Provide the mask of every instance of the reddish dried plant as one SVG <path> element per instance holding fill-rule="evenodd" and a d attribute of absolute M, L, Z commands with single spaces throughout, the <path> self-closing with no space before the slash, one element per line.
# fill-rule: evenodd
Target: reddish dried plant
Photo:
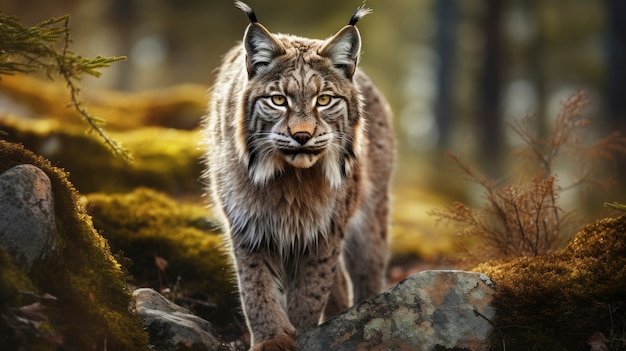
<path fill-rule="evenodd" d="M 569 238 L 568 225 L 572 216 L 559 208 L 559 196 L 562 192 L 584 184 L 592 184 L 606 188 L 612 184 L 613 177 L 601 176 L 597 171 L 603 161 L 616 167 L 616 154 L 626 154 L 626 138 L 616 132 L 591 144 L 584 144 L 583 135 L 591 123 L 580 114 L 590 104 L 585 93 L 578 91 L 563 102 L 550 132 L 546 138 L 538 137 L 529 127 L 532 116 L 527 116 L 510 127 L 523 140 L 524 146 L 514 153 L 531 172 L 527 176 L 505 185 L 499 185 L 494 181 L 478 173 L 454 154 L 447 155 L 455 170 L 461 173 L 466 180 L 477 185 L 482 189 L 484 202 L 481 208 L 475 209 L 461 202 L 456 202 L 452 205 L 430 211 L 429 214 L 435 216 L 437 222 L 451 223 L 459 227 L 460 243 L 480 242 L 473 248 L 465 244 L 459 244 L 468 265 L 489 260 L 542 255 L 560 247 Z M 577 166 L 573 180 L 569 184 L 559 185 L 554 165 L 560 159 L 564 159 Z"/>
<path fill-rule="evenodd" d="M 584 91 L 578 91 L 561 103 L 561 106 L 547 138 L 541 138 L 536 135 L 529 126 L 534 116 L 529 115 L 511 124 L 511 129 L 524 141 L 524 146 L 513 153 L 521 159 L 523 164 L 535 167 L 533 174 L 544 179 L 555 175 L 555 162 L 563 161 L 576 166 L 574 179 L 569 183 L 558 187 L 559 191 L 569 190 L 583 184 L 594 185 L 606 190 L 614 184 L 617 167 L 616 154 L 626 154 L 626 138 L 617 131 L 590 144 L 584 140 L 590 131 L 591 121 L 582 116 L 582 112 L 591 104 Z M 611 172 L 603 174 L 607 163 L 613 168 Z"/>

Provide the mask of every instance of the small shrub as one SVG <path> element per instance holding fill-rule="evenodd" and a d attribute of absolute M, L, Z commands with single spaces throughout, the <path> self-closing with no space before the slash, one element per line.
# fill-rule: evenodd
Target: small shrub
<path fill-rule="evenodd" d="M 583 132 L 587 131 L 591 121 L 581 116 L 583 111 L 590 103 L 583 91 L 578 91 L 563 102 L 549 134 L 546 138 L 538 137 L 529 127 L 530 115 L 511 125 L 512 130 L 524 141 L 524 146 L 513 153 L 522 160 L 519 164 L 530 172 L 518 172 L 519 179 L 503 185 L 478 173 L 454 154 L 447 155 L 453 166 L 468 181 L 476 184 L 482 189 L 484 203 L 482 208 L 475 209 L 461 202 L 431 211 L 437 222 L 454 223 L 459 229 L 461 238 L 480 242 L 479 248 L 473 249 L 466 245 L 460 244 L 469 264 L 495 259 L 510 259 L 516 257 L 532 257 L 548 253 L 562 246 L 569 238 L 570 233 L 571 213 L 564 212 L 559 205 L 559 197 L 565 191 L 587 183 L 607 188 L 613 183 L 613 178 L 604 176 L 599 172 L 601 163 L 607 161 L 615 167 L 615 153 L 626 153 L 626 138 L 616 132 L 591 144 L 586 144 L 583 139 Z M 564 158 L 578 167 L 572 183 L 561 185 L 554 168 L 559 158 Z"/>

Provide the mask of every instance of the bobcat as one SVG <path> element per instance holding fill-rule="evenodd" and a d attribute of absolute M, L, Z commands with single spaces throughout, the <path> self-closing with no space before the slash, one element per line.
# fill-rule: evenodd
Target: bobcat
<path fill-rule="evenodd" d="M 389 105 L 369 78 L 356 67 L 362 42 L 355 24 L 370 11 L 362 6 L 354 12 L 348 24 L 327 40 L 316 40 L 281 34 L 272 34 L 258 22 L 252 8 L 237 0 L 235 5 L 247 14 L 251 22 L 246 29 L 243 42 L 225 55 L 212 90 L 208 114 L 204 122 L 207 143 L 205 176 L 209 185 L 215 207 L 223 216 L 236 271 L 242 304 L 251 340 L 251 350 L 297 350 L 296 335 L 355 303 L 380 293 L 383 287 L 388 233 L 389 186 L 394 154 L 394 142 Z"/>

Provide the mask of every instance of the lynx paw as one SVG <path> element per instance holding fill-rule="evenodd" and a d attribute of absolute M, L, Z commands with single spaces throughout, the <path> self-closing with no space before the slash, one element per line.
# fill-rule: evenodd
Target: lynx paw
<path fill-rule="evenodd" d="M 296 342 L 292 337 L 285 335 L 282 336 L 279 336 L 273 339 L 265 340 L 258 343 L 251 347 L 250 351 L 298 351 L 298 346 Z"/>

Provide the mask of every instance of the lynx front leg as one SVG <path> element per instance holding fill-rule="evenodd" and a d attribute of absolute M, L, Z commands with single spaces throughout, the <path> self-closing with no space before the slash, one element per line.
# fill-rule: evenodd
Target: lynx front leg
<path fill-rule="evenodd" d="M 363 205 L 359 212 L 351 221 L 348 228 L 343 250 L 345 266 L 351 279 L 353 291 L 353 303 L 356 304 L 381 293 L 383 288 L 387 257 L 387 204 L 385 200 L 379 204 L 378 208 L 373 209 Z"/>
<path fill-rule="evenodd" d="M 351 291 L 350 291 L 345 269 L 340 256 L 337 266 L 333 283 L 328 301 L 325 307 L 322 322 L 338 314 L 351 306 Z"/>
<path fill-rule="evenodd" d="M 329 297 L 330 291 L 334 281 L 335 274 L 340 273 L 336 271 L 339 252 L 339 245 L 333 246 L 328 243 L 324 243 L 319 245 L 316 249 L 312 249 L 307 255 L 299 258 L 295 268 L 296 271 L 291 272 L 291 280 L 288 290 L 288 314 L 291 321 L 298 331 L 303 331 L 317 325 L 320 321 L 321 316 Z"/>
<path fill-rule="evenodd" d="M 290 322 L 285 309 L 286 303 L 282 283 L 284 275 L 282 265 L 272 260 L 271 256 L 265 252 L 251 252 L 243 248 L 235 248 L 235 254 L 241 299 L 248 327 L 251 333 L 251 351 L 274 350 L 290 351 L 297 350 L 297 345 L 295 341 L 296 330 Z"/>

